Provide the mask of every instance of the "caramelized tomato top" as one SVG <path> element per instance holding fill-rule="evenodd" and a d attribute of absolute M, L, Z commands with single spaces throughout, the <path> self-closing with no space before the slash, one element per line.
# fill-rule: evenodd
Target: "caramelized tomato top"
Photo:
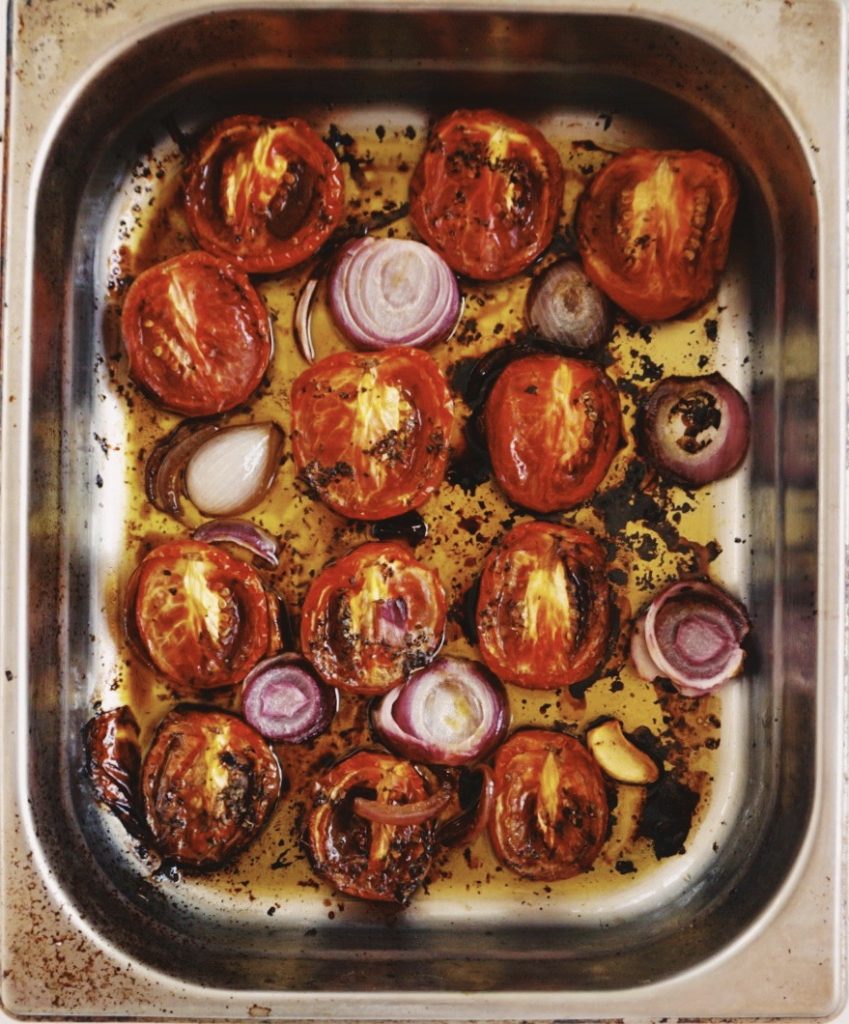
<path fill-rule="evenodd" d="M 159 725 L 142 767 L 142 794 L 146 821 L 161 856 L 191 869 L 208 870 L 220 866 L 248 845 L 264 826 L 279 796 L 282 779 L 277 758 L 261 736 L 241 718 L 229 712 L 207 707 L 181 706 L 168 713 Z"/>
<path fill-rule="evenodd" d="M 491 552 L 484 565 L 477 608 L 477 625 L 479 644 L 483 660 L 500 678 L 528 688 L 551 689 L 584 680 L 597 669 L 605 653 L 610 630 L 610 593 L 604 553 L 597 539 L 580 529 L 534 520 L 514 527 Z"/>
<path fill-rule="evenodd" d="M 122 312 L 122 334 L 129 361 L 129 373 L 142 388 L 164 407 L 187 416 L 206 416 L 230 410 L 250 397 L 261 381 L 271 358 L 272 342 L 268 317 L 264 304 L 246 276 L 229 263 L 198 251 L 181 255 L 151 267 L 138 276 L 129 289 Z"/>
<path fill-rule="evenodd" d="M 615 157 L 595 175 L 580 203 L 577 222 L 579 248 L 587 274 L 615 303 L 641 321 L 668 319 L 706 300 L 715 290 L 727 259 L 732 224 L 739 191 L 734 169 L 723 159 L 706 151 L 661 151 L 634 149 Z"/>
<path fill-rule="evenodd" d="M 382 752 L 362 750 L 347 756 L 316 782 L 311 807 L 306 822 L 305 839 L 315 870 L 342 892 L 365 899 L 405 904 L 423 881 L 430 867 L 435 845 L 433 821 L 429 820 L 419 824 L 393 825 L 369 820 L 355 813 L 354 804 L 357 796 L 391 806 L 416 804 L 431 795 L 428 783 L 421 771 L 410 762 Z"/>
<path fill-rule="evenodd" d="M 301 622 L 301 648 L 327 682 L 347 691 L 371 695 L 383 693 L 404 681 L 408 673 L 430 662 L 442 645 L 446 613 L 445 595 L 437 573 L 417 560 L 405 545 L 393 542 L 366 543 L 324 570 L 312 583 L 303 606 Z"/>
<path fill-rule="evenodd" d="M 248 272 L 276 272 L 297 265 L 309 257 L 326 241 L 341 219 L 344 202 L 344 178 L 337 157 L 307 123 L 297 118 L 275 121 L 253 116 L 235 116 L 214 126 L 201 141 L 195 158 L 186 173 L 185 210 L 191 231 L 203 249 L 228 258 Z"/>
<path fill-rule="evenodd" d="M 233 684 L 241 680 L 269 648 L 269 605 L 260 579 L 254 568 L 213 545 L 193 540 L 170 541 L 153 549 L 140 564 L 129 597 L 129 617 L 144 654 L 155 668 L 181 692 L 203 691 Z"/>
<path fill-rule="evenodd" d="M 602 369 L 592 362 L 555 355 L 536 355 L 516 360 L 502 371 L 486 402 L 484 425 L 493 468 L 497 481 L 512 503 L 544 513 L 569 508 L 591 497 L 604 478 L 621 439 L 621 416 L 617 390 Z"/>
<path fill-rule="evenodd" d="M 607 836 L 609 813 L 603 777 L 593 757 L 579 741 L 567 734 L 539 729 L 526 729 L 516 733 L 497 751 L 494 768 L 495 788 L 493 810 L 490 819 L 490 838 L 499 860 L 522 877 L 543 881 L 567 879 L 590 868 Z"/>
<path fill-rule="evenodd" d="M 538 129 L 497 111 L 485 110 L 458 110 L 439 121 L 432 130 L 425 152 L 416 168 L 410 185 L 410 216 L 421 237 L 458 272 L 481 280 L 501 280 L 515 275 L 528 266 L 550 243 L 562 203 L 563 177 L 560 158 Z"/>
<path fill-rule="evenodd" d="M 344 515 L 360 519 L 385 519 L 420 506 L 441 483 L 447 464 L 454 407 L 446 381 L 432 357 L 419 350 L 394 348 L 371 353 L 340 352 L 323 358 L 294 382 L 292 396 L 293 427 L 292 442 L 296 464 L 307 483 L 329 507 Z"/>

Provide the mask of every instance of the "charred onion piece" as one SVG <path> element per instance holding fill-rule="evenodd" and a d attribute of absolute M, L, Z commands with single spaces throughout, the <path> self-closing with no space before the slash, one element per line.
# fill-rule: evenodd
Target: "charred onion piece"
<path fill-rule="evenodd" d="M 509 710 L 503 686 L 494 674 L 482 664 L 462 658 L 444 656 L 410 676 L 404 684 L 385 695 L 373 711 L 373 724 L 381 739 L 395 751 L 413 760 L 436 765 L 461 765 L 473 762 L 487 755 L 503 738 L 508 724 Z"/>
<path fill-rule="evenodd" d="M 286 653 L 260 662 L 248 675 L 244 681 L 242 693 L 242 711 L 248 723 L 267 739 L 274 742 L 299 743 L 312 738 L 327 729 L 338 707 L 338 693 L 323 683 L 308 662 L 298 655 Z"/>
<path fill-rule="evenodd" d="M 494 795 L 494 773 L 488 764 L 482 763 L 470 769 L 463 769 L 466 778 L 476 778 L 477 784 L 473 799 L 454 817 L 440 825 L 438 832 L 438 840 L 443 846 L 470 845 L 487 828 L 492 811 Z M 461 776 L 461 782 L 459 787 L 462 807 L 464 802 L 462 798 L 463 785 Z"/>
<path fill-rule="evenodd" d="M 277 539 L 265 529 L 249 521 L 238 519 L 221 519 L 207 522 L 196 529 L 193 534 L 194 539 L 210 543 L 231 543 L 252 553 L 272 568 L 276 568 L 279 563 L 279 547 Z"/>
<path fill-rule="evenodd" d="M 423 243 L 407 239 L 366 236 L 351 241 L 343 248 L 331 270 L 328 283 L 328 293 L 331 313 L 336 324 L 348 340 L 361 349 L 380 349 L 392 346 L 426 346 L 445 339 L 451 334 L 459 318 L 461 307 L 460 291 L 455 276 L 442 257 Z"/>
<path fill-rule="evenodd" d="M 530 328 L 546 339 L 572 352 L 582 353 L 602 343 L 611 331 L 612 317 L 608 300 L 586 275 L 578 261 L 564 259 L 549 265 L 534 281 L 528 295 L 526 317 Z"/>
<path fill-rule="evenodd" d="M 239 716 L 216 708 L 182 704 L 168 713 L 159 725 L 142 767 L 142 789 L 146 819 L 161 856 L 191 870 L 210 870 L 224 864 L 254 840 L 270 816 L 281 789 L 281 773 L 276 757 L 261 736 Z"/>
<path fill-rule="evenodd" d="M 444 788 L 423 800 L 402 804 L 387 802 L 360 797 L 354 798 L 353 809 L 355 813 L 372 822 L 392 826 L 417 825 L 433 819 L 445 809 L 452 797 L 450 789 Z"/>
<path fill-rule="evenodd" d="M 141 757 L 139 726 L 131 709 L 126 705 L 98 714 L 87 722 L 82 732 L 85 749 L 85 771 L 92 784 L 97 799 L 108 807 L 119 819 L 131 834 L 139 836 L 144 834 L 139 808 L 139 788 Z"/>
<path fill-rule="evenodd" d="M 716 372 L 708 375 L 693 377 L 675 376 L 663 379 L 653 390 L 642 409 L 638 432 L 639 443 L 644 453 L 660 471 L 685 486 L 700 487 L 731 474 L 740 466 L 747 452 L 750 435 L 750 414 L 745 398 L 720 374 Z"/>
<path fill-rule="evenodd" d="M 750 628 L 746 611 L 740 603 L 711 582 L 687 581 L 671 585 L 655 598 L 637 624 L 632 635 L 631 648 L 632 661 L 639 674 L 645 679 L 666 678 L 682 693 L 688 696 L 701 696 L 742 671 L 744 651 L 741 645 Z"/>

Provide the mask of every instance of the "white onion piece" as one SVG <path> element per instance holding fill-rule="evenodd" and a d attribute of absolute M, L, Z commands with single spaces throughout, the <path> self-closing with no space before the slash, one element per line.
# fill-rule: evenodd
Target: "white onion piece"
<path fill-rule="evenodd" d="M 535 279 L 528 295 L 526 316 L 530 327 L 543 338 L 572 351 L 583 352 L 601 343 L 609 335 L 612 324 L 609 302 L 603 294 L 586 275 L 579 262 L 564 259 L 550 265 Z"/>
<path fill-rule="evenodd" d="M 210 517 L 237 515 L 255 506 L 266 494 L 275 476 L 283 441 L 283 432 L 275 423 L 265 423 L 228 426 L 198 447 L 189 459 L 185 473 L 185 486 L 188 497 L 201 513 Z"/>
<path fill-rule="evenodd" d="M 375 707 L 372 720 L 377 733 L 387 745 L 407 758 L 429 764 L 453 766 L 469 764 L 487 755 L 506 733 L 509 714 L 506 696 L 501 682 L 482 664 L 462 658 L 444 656 L 410 676 L 405 683 L 386 694 Z"/>
<path fill-rule="evenodd" d="M 632 636 L 631 654 L 636 670 L 645 678 L 667 678 L 683 695 L 702 696 L 741 672 L 745 655 L 742 642 L 749 630 L 748 618 L 742 605 L 714 584 L 702 581 L 685 581 L 672 585 L 654 598 Z"/>
<path fill-rule="evenodd" d="M 461 304 L 459 287 L 455 276 L 441 256 L 420 241 L 364 236 L 347 243 L 331 269 L 328 287 L 331 314 L 338 327 L 353 344 L 364 349 L 380 349 L 392 346 L 425 346 L 447 338 L 453 331 L 459 319 Z"/>

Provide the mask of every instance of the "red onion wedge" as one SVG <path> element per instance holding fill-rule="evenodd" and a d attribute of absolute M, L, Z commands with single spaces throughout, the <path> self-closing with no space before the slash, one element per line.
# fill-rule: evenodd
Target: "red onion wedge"
<path fill-rule="evenodd" d="M 635 626 L 631 640 L 631 658 L 638 675 L 648 680 L 665 677 L 685 696 L 701 696 L 741 672 L 745 655 L 741 645 L 750 628 L 747 613 L 742 605 L 714 584 L 702 581 L 686 581 L 671 585 L 652 601 Z"/>
<path fill-rule="evenodd" d="M 465 765 L 483 758 L 500 742 L 506 731 L 509 715 L 507 699 L 502 684 L 484 665 L 467 659 L 444 656 L 410 676 L 405 683 L 386 694 L 373 709 L 372 722 L 379 736 L 392 750 L 414 761 L 437 765 Z"/>
<path fill-rule="evenodd" d="M 536 277 L 528 293 L 526 316 L 529 327 L 543 338 L 567 350 L 578 353 L 586 352 L 606 340 L 613 326 L 609 301 L 586 275 L 580 263 L 574 260 L 564 259 L 551 264 Z"/>
<path fill-rule="evenodd" d="M 643 453 L 663 473 L 685 486 L 700 487 L 731 474 L 739 467 L 748 450 L 750 434 L 750 413 L 745 399 L 721 374 L 716 373 L 695 377 L 673 376 L 661 380 L 651 392 L 641 411 L 638 427 L 638 441 Z"/>
<path fill-rule="evenodd" d="M 319 680 L 309 663 L 298 655 L 286 653 L 261 661 L 245 678 L 242 691 L 242 711 L 247 722 L 264 737 L 272 742 L 295 743 L 303 742 L 325 731 L 336 713 L 338 702 L 337 692 Z"/>
<path fill-rule="evenodd" d="M 276 475 L 284 440 L 282 428 L 271 422 L 229 425 L 222 428 L 213 436 L 203 441 L 189 457 L 185 471 L 185 487 L 188 497 L 201 513 L 208 516 L 233 516 L 244 512 L 258 504 L 268 491 Z"/>
<path fill-rule="evenodd" d="M 279 547 L 277 539 L 265 529 L 249 521 L 240 519 L 218 519 L 203 524 L 193 532 L 193 538 L 210 543 L 228 543 L 233 544 L 253 554 L 272 568 L 276 568 L 279 563 Z"/>
<path fill-rule="evenodd" d="M 380 349 L 392 346 L 426 346 L 447 338 L 453 331 L 459 319 L 461 308 L 461 296 L 456 278 L 441 256 L 421 242 L 395 238 L 377 238 L 368 235 L 353 240 L 344 246 L 330 272 L 328 291 L 331 314 L 340 331 L 356 346 L 362 349 Z"/>
<path fill-rule="evenodd" d="M 178 518 L 182 516 L 182 497 L 184 493 L 184 472 L 188 460 L 201 444 L 215 435 L 220 428 L 215 423 L 189 420 L 183 422 L 155 445 L 145 466 L 145 483 L 147 497 L 154 506 L 161 511 Z"/>

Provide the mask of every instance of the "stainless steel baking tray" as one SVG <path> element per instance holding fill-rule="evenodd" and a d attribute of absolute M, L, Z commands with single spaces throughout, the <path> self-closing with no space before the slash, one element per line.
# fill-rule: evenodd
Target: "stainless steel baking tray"
<path fill-rule="evenodd" d="M 2 478 L 3 799 L 2 1002 L 8 1014 L 68 1017 L 500 1018 L 830 1017 L 844 1000 L 842 859 L 845 473 L 844 158 L 845 10 L 837 0 L 577 2 L 395 4 L 319 3 L 12 0 L 9 11 L 3 295 L 4 364 Z M 554 135 L 619 148 L 634 142 L 712 148 L 732 158 L 742 177 L 742 204 L 731 264 L 718 297 L 715 359 L 750 396 L 756 432 L 746 471 L 717 493 L 714 520 L 724 544 L 715 570 L 745 596 L 758 638 L 747 679 L 723 695 L 710 805 L 686 851 L 634 886 L 553 899 L 522 891 L 475 899 L 438 887 L 400 916 L 338 908 L 327 896 L 257 895 L 235 869 L 224 888 L 151 879 L 118 827 L 96 809 L 80 775 L 80 727 L 123 670 L 115 616 L 126 478 L 134 472 L 124 409 L 107 370 L 110 254 L 157 187 L 137 161 L 168 157 L 168 124 L 188 130 L 234 111 L 306 113 L 318 123 L 425 126 L 429 113 L 472 104 L 518 110 Z"/>

